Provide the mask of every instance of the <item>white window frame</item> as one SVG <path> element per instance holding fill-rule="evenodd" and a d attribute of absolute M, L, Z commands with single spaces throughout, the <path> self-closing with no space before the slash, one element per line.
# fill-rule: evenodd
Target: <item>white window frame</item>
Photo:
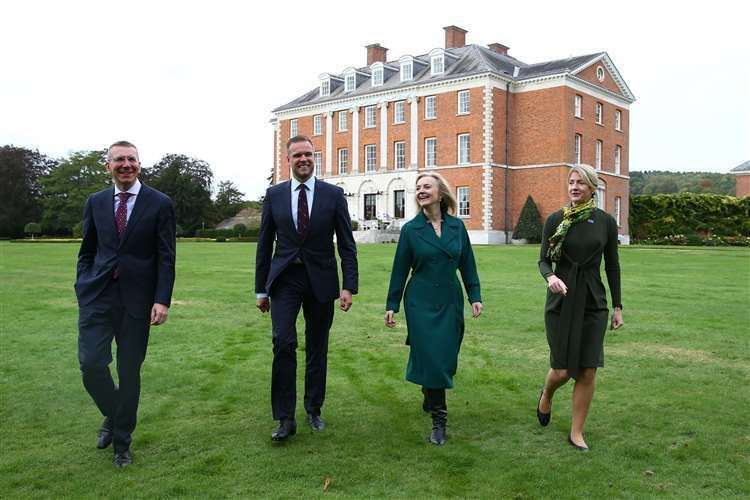
<path fill-rule="evenodd" d="M 615 174 L 621 174 L 622 147 L 620 145 L 616 145 L 615 148 L 614 164 L 615 166 Z"/>
<path fill-rule="evenodd" d="M 410 58 L 409 60 L 405 60 L 400 62 L 400 81 L 404 82 L 413 80 L 413 62 Z"/>
<path fill-rule="evenodd" d="M 406 165 L 405 141 L 395 141 L 394 144 L 394 169 L 405 169 Z"/>
<path fill-rule="evenodd" d="M 317 177 L 321 177 L 322 175 L 322 152 L 320 151 L 315 151 L 313 154 L 314 166 L 315 176 Z"/>
<path fill-rule="evenodd" d="M 425 120 L 437 119 L 437 100 L 436 96 L 425 96 Z"/>
<path fill-rule="evenodd" d="M 400 124 L 405 123 L 405 101 L 395 101 L 394 104 L 394 124 Z"/>
<path fill-rule="evenodd" d="M 348 166 L 349 154 L 348 148 L 339 148 L 337 152 L 338 174 L 342 175 L 346 174 L 348 170 Z"/>
<path fill-rule="evenodd" d="M 344 75 L 345 85 L 344 91 L 347 92 L 352 92 L 357 89 L 356 88 L 356 74 L 354 72 Z"/>
<path fill-rule="evenodd" d="M 470 143 L 470 133 L 464 133 L 462 134 L 458 134 L 457 139 L 457 155 L 458 165 L 465 165 L 470 164 L 471 155 L 470 157 L 471 150 Z M 464 145 L 461 145 L 463 141 Z"/>
<path fill-rule="evenodd" d="M 602 162 L 603 140 L 596 140 L 595 147 L 595 170 L 602 170 Z"/>
<path fill-rule="evenodd" d="M 348 131 L 348 115 L 347 117 L 348 112 L 343 110 L 338 112 L 338 131 L 340 132 L 344 132 Z"/>
<path fill-rule="evenodd" d="M 464 90 L 458 91 L 457 98 L 457 115 L 463 115 L 470 114 L 470 90 Z"/>
<path fill-rule="evenodd" d="M 616 222 L 618 227 L 621 227 L 621 197 L 618 196 L 614 198 L 614 213 Z"/>
<path fill-rule="evenodd" d="M 466 217 L 470 217 L 470 187 L 466 186 L 457 187 L 456 195 L 457 207 L 457 216 L 461 218 Z"/>
<path fill-rule="evenodd" d="M 576 94 L 574 97 L 574 116 L 577 118 L 582 118 L 582 99 L 583 99 L 581 95 Z"/>
<path fill-rule="evenodd" d="M 442 53 L 431 56 L 431 76 L 440 75 L 445 72 L 445 57 Z"/>
<path fill-rule="evenodd" d="M 429 137 L 425 139 L 425 167 L 436 167 L 437 151 L 437 141 L 436 137 Z"/>
<path fill-rule="evenodd" d="M 621 125 L 622 127 L 622 112 L 619 110 L 615 110 L 615 129 L 616 131 L 620 131 L 622 130 Z"/>
<path fill-rule="evenodd" d="M 373 105 L 365 107 L 365 128 L 372 128 L 376 127 L 377 123 L 376 114 L 376 106 Z"/>
<path fill-rule="evenodd" d="M 384 68 L 380 65 L 372 68 L 372 74 L 371 83 L 372 87 L 382 86 L 384 82 Z"/>
<path fill-rule="evenodd" d="M 606 185 L 600 182 L 597 188 L 596 195 L 596 204 L 598 208 L 604 211 L 606 210 Z"/>
<path fill-rule="evenodd" d="M 375 144 L 369 144 L 365 146 L 365 173 L 371 173 L 376 172 L 377 168 L 377 150 Z"/>
<path fill-rule="evenodd" d="M 326 79 L 321 81 L 320 86 L 320 97 L 325 97 L 330 95 L 330 79 Z"/>
<path fill-rule="evenodd" d="M 405 189 L 398 189 L 393 191 L 394 207 L 394 219 L 401 219 L 405 218 L 406 214 L 406 193 Z M 398 198 L 397 193 L 401 192 L 401 199 L 402 203 L 401 212 L 403 212 L 399 218 L 397 207 Z"/>
<path fill-rule="evenodd" d="M 313 116 L 313 135 L 321 135 L 322 133 L 322 115 L 318 114 Z"/>
<path fill-rule="evenodd" d="M 575 164 L 581 164 L 582 154 L 582 135 L 576 133 L 574 140 L 574 154 Z"/>
<path fill-rule="evenodd" d="M 291 120 L 290 121 L 290 138 L 294 137 L 298 135 L 298 123 L 297 119 L 293 119 Z"/>
<path fill-rule="evenodd" d="M 599 102 L 596 102 L 595 109 L 595 116 L 596 124 L 601 125 L 603 125 L 603 104 Z"/>

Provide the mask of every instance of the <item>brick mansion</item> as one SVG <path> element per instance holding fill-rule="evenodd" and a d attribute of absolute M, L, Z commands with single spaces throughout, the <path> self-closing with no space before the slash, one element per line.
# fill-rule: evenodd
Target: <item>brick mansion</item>
<path fill-rule="evenodd" d="M 394 228 L 415 216 L 414 185 L 419 171 L 436 169 L 450 182 L 458 203 L 457 216 L 463 219 L 473 243 L 501 244 L 510 239 L 527 196 L 531 195 L 544 219 L 567 202 L 567 175 L 572 164 L 585 163 L 596 167 L 600 181 L 597 191 L 597 204 L 617 219 L 621 243 L 628 243 L 629 137 L 629 107 L 635 99 L 606 51 L 529 65 L 511 56 L 508 47 L 497 42 L 485 46 L 466 44 L 466 30 L 453 26 L 445 27 L 445 46 L 420 55 L 404 55 L 388 61 L 388 49 L 376 43 L 367 46 L 367 65 L 319 75 L 318 86 L 301 96 L 273 110 L 274 142 L 273 183 L 290 178 L 284 145 L 289 138 L 300 133 L 313 139 L 316 176 L 343 188 L 347 196 L 351 217 L 364 228 L 385 220 Z"/>

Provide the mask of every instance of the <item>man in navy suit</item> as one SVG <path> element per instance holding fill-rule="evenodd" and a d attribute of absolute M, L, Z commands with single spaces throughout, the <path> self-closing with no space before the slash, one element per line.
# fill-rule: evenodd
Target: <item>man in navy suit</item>
<path fill-rule="evenodd" d="M 292 176 L 290 180 L 268 188 L 264 199 L 256 258 L 256 304 L 261 313 L 271 310 L 273 345 L 272 385 L 271 390 L 273 419 L 279 421 L 279 426 L 272 434 L 273 441 L 283 441 L 296 433 L 295 411 L 296 403 L 296 352 L 297 344 L 296 319 L 301 307 L 305 320 L 305 339 L 306 361 L 304 403 L 308 421 L 313 431 L 322 431 L 325 425 L 321 417 L 326 385 L 328 340 L 334 314 L 334 300 L 339 297 L 341 310 L 348 311 L 352 304 L 352 295 L 357 293 L 358 274 L 356 250 L 346 200 L 342 189 L 314 177 L 313 145 L 308 137 L 296 136 L 287 142 L 287 158 Z M 334 233 L 341 262 L 343 286 L 340 290 L 334 251 Z"/>
<path fill-rule="evenodd" d="M 85 204 L 81 247 L 79 252 L 75 288 L 79 306 L 78 355 L 84 386 L 105 418 L 98 435 L 97 447 L 101 449 L 114 442 L 114 465 L 122 468 L 133 462 L 130 451 L 131 435 L 135 428 L 140 391 L 140 368 L 146 354 L 150 326 L 166 322 L 175 276 L 175 218 L 171 200 L 164 194 L 141 183 L 138 179 L 140 164 L 136 147 L 127 141 L 118 141 L 108 148 L 106 166 L 114 181 L 114 186 L 91 195 Z M 115 386 L 109 368 L 112 358 L 111 344 L 113 339 L 117 342 L 117 366 L 119 387 Z"/>

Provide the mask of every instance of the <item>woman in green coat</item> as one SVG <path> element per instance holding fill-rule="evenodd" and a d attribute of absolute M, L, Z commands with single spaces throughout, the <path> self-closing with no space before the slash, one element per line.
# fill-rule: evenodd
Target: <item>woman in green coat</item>
<path fill-rule="evenodd" d="M 617 224 L 613 217 L 596 207 L 594 197 L 598 184 L 597 172 L 589 165 L 578 165 L 572 168 L 568 178 L 568 193 L 571 205 L 550 215 L 544 225 L 539 264 L 540 272 L 547 282 L 548 288 L 545 310 L 545 319 L 547 338 L 550 349 L 550 365 L 536 410 L 538 421 L 543 426 L 548 425 L 551 415 L 551 400 L 556 390 L 570 379 L 574 377 L 572 423 L 567 442 L 580 451 L 589 451 L 583 436 L 583 428 L 594 393 L 596 369 L 603 366 L 603 342 L 608 320 L 608 312 L 605 289 L 600 276 L 601 259 L 604 255 L 606 273 L 614 309 L 610 325 L 613 330 L 623 325 L 620 285 L 620 271 L 618 253 Z"/>
<path fill-rule="evenodd" d="M 431 413 L 433 426 L 429 441 L 437 445 L 445 444 L 447 413 L 445 389 L 453 387 L 453 377 L 456 372 L 459 351 L 464 332 L 463 293 L 455 271 L 460 271 L 472 308 L 473 317 L 478 317 L 482 311 L 479 280 L 473 253 L 467 232 L 461 220 L 451 215 L 456 210 L 456 202 L 446 181 L 441 175 L 433 172 L 426 172 L 419 175 L 416 182 L 416 202 L 419 209 L 418 215 L 402 227 L 393 265 L 386 305 L 385 323 L 388 328 L 395 327 L 394 315 L 398 310 L 403 295 L 407 330 L 407 340 L 410 350 L 406 373 L 407 380 L 421 386 L 425 398 L 422 409 Z M 410 273 L 411 277 L 404 288 Z"/>

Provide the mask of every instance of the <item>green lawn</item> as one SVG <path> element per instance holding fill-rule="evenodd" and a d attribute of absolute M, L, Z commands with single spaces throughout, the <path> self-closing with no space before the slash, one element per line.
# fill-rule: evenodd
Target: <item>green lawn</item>
<path fill-rule="evenodd" d="M 360 246 L 360 292 L 350 313 L 337 313 L 331 334 L 325 432 L 315 435 L 305 426 L 288 444 L 272 445 L 270 407 L 271 319 L 255 310 L 253 288 L 255 244 L 180 243 L 174 304 L 167 324 L 152 330 L 148 356 L 144 365 L 139 425 L 133 443 L 135 465 L 118 471 L 111 464 L 112 450 L 95 450 L 95 435 L 101 418 L 82 386 L 76 358 L 77 312 L 73 289 L 77 244 L 0 244 L 0 303 L 2 307 L 0 346 L 0 494 L 4 497 L 308 497 L 320 495 L 350 497 L 634 497 L 750 497 L 750 258 L 748 249 L 622 248 L 624 329 L 608 333 L 605 349 L 606 366 L 601 372 L 586 434 L 592 453 L 579 454 L 566 444 L 571 408 L 571 384 L 556 394 L 550 427 L 540 428 L 533 412 L 548 360 L 542 313 L 545 286 L 536 269 L 538 246 L 476 247 L 486 312 L 476 321 L 469 318 L 454 391 L 449 391 L 449 443 L 440 448 L 426 444 L 430 418 L 422 414 L 419 388 L 403 380 L 407 353 L 403 315 L 395 332 L 383 327 L 382 314 L 394 245 Z M 327 475 L 333 480 L 327 494 L 322 487 Z M 297 421 L 305 422 L 300 401 Z"/>

